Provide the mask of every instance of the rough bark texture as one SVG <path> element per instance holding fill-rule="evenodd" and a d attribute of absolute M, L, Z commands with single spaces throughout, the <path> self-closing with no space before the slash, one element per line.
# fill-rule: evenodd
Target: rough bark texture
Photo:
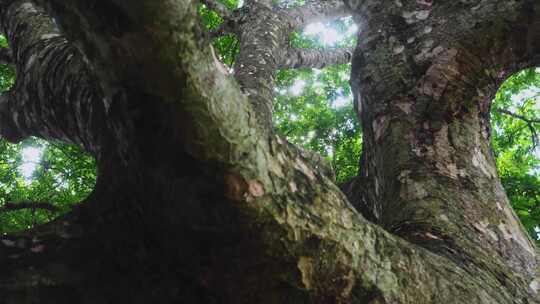
<path fill-rule="evenodd" d="M 278 65 L 279 68 L 297 68 L 301 67 L 308 68 L 318 68 L 320 69 L 332 65 L 349 63 L 351 61 L 353 50 L 352 48 L 347 48 L 323 50 L 295 49 L 290 48 L 286 50 L 284 55 L 281 56 L 281 61 Z"/>
<path fill-rule="evenodd" d="M 335 0 L 331 0 L 327 1 L 306 1 L 305 5 L 281 12 L 290 16 L 293 20 L 293 24 L 297 27 L 304 26 L 310 23 L 317 22 L 325 22 L 332 21 L 338 18 L 349 16 L 352 14 L 343 1 Z"/>
<path fill-rule="evenodd" d="M 352 205 L 333 182 L 331 170 L 317 156 L 297 148 L 275 135 L 270 127 L 273 80 L 290 30 L 309 21 L 260 1 L 247 2 L 245 8 L 230 15 L 242 44 L 235 70 L 236 80 L 222 72 L 199 26 L 194 3 L 187 0 L 160 1 L 156 0 L 57 0 L 39 1 L 57 21 L 53 23 L 40 8 L 27 0 L 0 1 L 2 27 L 9 41 L 18 75 L 16 86 L 0 100 L 0 133 L 14 142 L 31 135 L 76 142 L 97 156 L 99 176 L 95 191 L 77 210 L 60 219 L 36 229 L 2 237 L 0 244 L 0 293 L 4 303 L 438 303 L 538 303 L 539 276 L 536 250 L 513 214 L 496 175 L 489 144 L 489 110 L 491 97 L 504 77 L 520 69 L 538 64 L 540 51 L 540 5 L 535 1 L 351 1 L 347 3 L 359 25 L 361 38 L 354 55 L 352 83 L 357 109 L 365 129 L 362 175 L 346 186 Z"/>
<path fill-rule="evenodd" d="M 363 182 L 372 185 L 362 201 L 372 207 L 381 225 L 390 231 L 414 243 L 466 265 L 486 265 L 496 276 L 509 277 L 507 273 L 515 272 L 524 276 L 526 280 L 532 280 L 536 272 L 535 250 L 512 211 L 498 178 L 490 145 L 489 113 L 490 103 L 500 83 L 508 76 L 522 68 L 538 65 L 538 20 L 534 18 L 538 12 L 538 5 L 531 2 L 487 2 L 392 5 L 382 10 L 378 4 L 365 1 L 357 5 L 357 19 L 361 21 L 364 40 L 360 41 L 354 63 L 353 86 L 357 88 L 356 105 L 364 127 L 366 147 L 362 165 Z"/>

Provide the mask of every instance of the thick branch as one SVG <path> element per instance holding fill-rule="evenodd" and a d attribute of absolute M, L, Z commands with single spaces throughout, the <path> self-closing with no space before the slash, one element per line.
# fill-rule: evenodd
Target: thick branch
<path fill-rule="evenodd" d="M 350 16 L 351 14 L 350 10 L 345 6 L 343 1 L 339 0 L 321 1 L 309 1 L 306 5 L 286 11 L 284 12 L 293 20 L 292 25 L 297 28 L 304 26 L 310 23 L 331 21 L 343 17 Z"/>
<path fill-rule="evenodd" d="M 28 136 L 37 136 L 50 139 L 57 139 L 78 144 L 93 152 L 97 151 L 96 140 L 104 126 L 104 107 L 99 89 L 92 80 L 87 66 L 78 50 L 66 41 L 50 17 L 45 14 L 43 10 L 28 1 L 15 1 L 1 11 L 2 28 L 13 52 L 12 58 L 17 71 L 15 85 L 0 97 L 0 134 L 12 141 L 18 141 Z"/>
<path fill-rule="evenodd" d="M 241 34 L 240 39 L 240 52 L 235 63 L 234 70 L 234 75 L 244 92 L 248 95 L 258 117 L 260 124 L 268 128 L 272 128 L 272 118 L 275 78 L 277 71 L 278 54 L 280 50 L 286 43 L 289 32 L 286 21 L 281 15 L 276 15 L 274 11 L 266 6 L 255 2 L 254 2 L 245 5 L 251 20 L 242 24 L 239 30 Z"/>
<path fill-rule="evenodd" d="M 352 57 L 353 48 L 340 48 L 336 49 L 324 49 L 320 50 L 308 49 L 288 49 L 286 53 L 282 55 L 280 59 L 279 68 L 322 68 L 333 65 L 349 63 Z"/>
<path fill-rule="evenodd" d="M 396 234 L 412 242 L 457 261 L 464 260 L 494 273 L 513 274 L 512 283 L 524 289 L 537 285 L 535 278 L 538 265 L 534 244 L 518 221 L 499 182 L 489 140 L 487 113 L 494 93 L 508 72 L 516 67 L 530 66 L 529 62 L 520 63 L 511 55 L 514 51 L 522 58 L 533 60 L 536 48 L 527 48 L 535 40 L 540 29 L 537 15 L 524 15 L 524 5 L 501 1 L 484 1 L 472 10 L 472 3 L 455 11 L 442 9 L 435 2 L 429 1 L 433 8 L 403 17 L 407 24 L 429 26 L 429 39 L 436 45 L 444 45 L 438 54 L 422 54 L 415 56 L 407 52 L 408 46 L 381 33 L 406 33 L 402 23 L 386 17 L 396 10 L 389 5 L 383 10 L 380 1 L 348 1 L 367 40 L 359 40 L 354 59 L 351 83 L 356 100 L 361 104 L 363 129 L 363 150 L 362 175 L 369 184 L 369 204 L 381 211 L 380 223 Z M 464 22 L 453 24 L 451 29 L 437 22 L 460 16 L 465 12 L 471 13 Z M 477 72 L 493 68 L 505 72 L 493 77 Z M 522 17 L 523 23 L 503 22 L 508 14 Z M 493 45 L 500 45 L 494 59 L 486 62 L 482 58 L 493 51 Z M 472 22 L 485 24 L 471 31 L 468 25 Z M 528 10 L 537 8 L 537 2 L 528 2 Z M 490 25 L 500 21 L 503 26 L 495 28 Z M 532 29 L 525 35 L 518 34 L 524 29 Z M 463 180 L 474 187 L 464 187 Z M 507 38 L 508 48 L 502 46 Z M 422 110 L 418 104 L 427 105 Z M 419 7 L 428 5 L 417 3 Z"/>
<path fill-rule="evenodd" d="M 52 212 L 56 212 L 60 209 L 55 205 L 50 203 L 42 202 L 20 202 L 16 203 L 8 202 L 3 204 L 0 208 L 0 213 L 15 211 L 26 209 L 35 209 L 46 210 Z"/>

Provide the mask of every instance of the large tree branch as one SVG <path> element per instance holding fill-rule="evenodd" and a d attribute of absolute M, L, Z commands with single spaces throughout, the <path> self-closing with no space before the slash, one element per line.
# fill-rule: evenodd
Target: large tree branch
<path fill-rule="evenodd" d="M 36 210 L 34 209 L 46 210 L 51 212 L 55 212 L 59 211 L 59 208 L 55 205 L 50 203 L 44 202 L 19 202 L 15 203 L 9 202 L 7 202 L 0 206 L 0 213 L 22 210 L 27 209 L 31 209 Z"/>
<path fill-rule="evenodd" d="M 339 48 L 335 49 L 323 49 L 319 50 L 311 49 L 288 49 L 284 54 L 280 56 L 280 61 L 278 65 L 279 68 L 322 68 L 333 65 L 349 63 L 351 60 L 353 52 L 353 48 Z"/>
<path fill-rule="evenodd" d="M 339 0 L 334 0 L 324 1 L 317 0 L 313 1 L 308 1 L 305 5 L 289 10 L 283 10 L 293 20 L 292 25 L 297 28 L 302 27 L 310 23 L 331 21 L 343 17 L 350 16 L 351 12 L 345 5 L 343 1 Z"/>
<path fill-rule="evenodd" d="M 352 298 L 363 300 L 357 293 L 368 292 L 374 298 L 406 303 L 406 299 L 421 290 L 432 290 L 436 285 L 443 286 L 448 293 L 456 295 L 465 293 L 468 298 L 483 304 L 498 300 L 489 296 L 475 294 L 474 287 L 462 279 L 469 275 L 450 261 L 409 245 L 384 232 L 381 228 L 371 224 L 359 215 L 330 180 L 310 166 L 297 150 L 287 146 L 277 138 L 273 138 L 255 122 L 249 104 L 244 98 L 230 98 L 237 94 L 226 81 L 215 82 L 211 94 L 200 92 L 196 94 L 201 97 L 186 103 L 185 108 L 202 129 L 194 133 L 205 136 L 194 138 L 187 144 L 195 157 L 205 162 L 218 163 L 229 169 L 223 172 L 227 196 L 243 212 L 252 215 L 248 220 L 256 227 L 267 227 L 258 231 L 267 245 L 279 239 L 280 246 L 270 245 L 274 259 L 294 263 L 301 273 L 301 281 L 292 283 L 308 290 L 317 300 L 328 299 L 337 303 Z M 198 79 L 202 80 L 208 77 L 207 73 L 216 74 L 212 68 L 200 72 Z M 425 294 L 426 303 L 438 298 L 435 294 Z M 479 277 L 489 277 L 488 273 L 470 269 Z M 318 244 L 306 253 L 305 248 L 314 240 Z M 452 296 L 443 299 L 448 303 L 452 302 Z M 337 289 L 332 280 L 339 282 Z M 399 271 L 399 281 L 394 271 Z M 388 257 L 381 252 L 391 253 Z M 431 278 L 426 281 L 419 277 Z M 279 248 L 286 248 L 283 252 Z M 418 271 L 421 275 L 414 275 Z"/>
<path fill-rule="evenodd" d="M 421 246 L 459 260 L 468 255 L 474 263 L 488 259 L 490 263 L 480 266 L 495 273 L 515 273 L 514 284 L 525 287 L 538 285 L 536 252 L 534 244 L 520 224 L 498 180 L 496 164 L 490 150 L 488 112 L 492 96 L 505 76 L 522 67 L 536 65 L 539 46 L 529 48 L 539 33 L 538 15 L 526 15 L 525 8 L 530 11 L 539 7 L 537 2 L 527 2 L 528 6 L 502 1 L 484 1 L 473 9 L 471 4 L 455 11 L 443 9 L 431 0 L 432 9 L 418 2 L 417 7 L 426 9 L 403 17 L 410 26 L 428 26 L 435 53 L 417 54 L 381 33 L 404 33 L 403 23 L 387 17 L 395 11 L 390 5 L 383 11 L 377 1 L 348 1 L 367 40 L 359 39 L 352 65 L 351 83 L 356 100 L 361 103 L 363 128 L 363 151 L 362 174 L 370 185 L 372 202 L 381 212 L 381 223 L 391 231 Z M 467 21 L 453 24 L 452 29 L 437 23 L 452 18 L 460 18 L 465 11 L 470 12 Z M 509 13 L 519 17 L 523 22 L 503 22 Z M 485 54 L 492 54 L 494 44 L 500 45 L 492 60 L 484 61 Z M 435 238 L 417 238 L 415 234 L 429 231 Z M 479 72 L 491 68 L 499 70 L 500 74 L 487 75 Z M 470 22 L 480 22 L 485 25 L 469 31 Z M 489 25 L 502 20 L 504 26 L 494 28 Z M 474 187 L 468 188 L 461 182 L 465 179 Z M 520 35 L 524 28 L 528 30 L 526 35 Z M 500 237 L 511 230 L 511 236 Z M 539 288 L 532 288 L 530 293 L 536 293 Z M 419 103 L 427 106 L 418 109 Z"/>
<path fill-rule="evenodd" d="M 11 5 L 2 9 L 1 25 L 13 53 L 11 57 L 16 69 L 16 80 L 14 86 L 0 96 L 0 134 L 12 141 L 18 141 L 31 135 L 51 139 L 57 139 L 78 144 L 85 147 L 88 151 L 97 153 L 96 139 L 102 136 L 100 132 L 104 126 L 105 110 L 99 88 L 95 85 L 80 52 L 65 40 L 52 20 L 39 8 L 27 1 L 13 1 Z"/>
<path fill-rule="evenodd" d="M 280 48 L 285 44 L 289 30 L 286 20 L 282 15 L 276 15 L 272 9 L 256 1 L 250 1 L 245 7 L 253 21 L 244 23 L 239 27 L 240 37 L 240 52 L 235 63 L 234 70 L 234 76 L 247 96 L 248 95 L 260 123 L 266 128 L 271 129 L 273 125 L 272 118 L 275 80 L 277 72 L 277 66 Z"/>

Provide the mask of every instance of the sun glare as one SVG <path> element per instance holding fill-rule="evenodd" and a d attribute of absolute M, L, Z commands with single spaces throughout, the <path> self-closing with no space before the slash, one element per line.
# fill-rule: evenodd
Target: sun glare
<path fill-rule="evenodd" d="M 314 37 L 318 38 L 321 43 L 325 46 L 334 46 L 348 38 L 352 36 L 358 31 L 358 27 L 351 21 L 349 16 L 349 18 L 345 18 L 341 19 L 346 23 L 346 30 L 342 32 L 337 30 L 328 24 L 326 24 L 319 22 L 308 24 L 304 29 L 302 33 L 306 36 L 310 37 Z"/>
<path fill-rule="evenodd" d="M 346 96 L 340 95 L 332 102 L 332 107 L 335 108 L 340 108 L 352 103 L 352 102 L 351 98 Z"/>
<path fill-rule="evenodd" d="M 303 32 L 304 35 L 309 36 L 316 36 L 320 38 L 321 42 L 325 45 L 329 46 L 334 45 L 338 42 L 344 39 L 345 35 L 339 33 L 334 29 L 319 22 L 307 25 Z"/>
<path fill-rule="evenodd" d="M 304 88 L 306 84 L 306 82 L 302 80 L 296 80 L 293 85 L 289 88 L 291 94 L 295 96 L 299 96 L 303 91 Z"/>
<path fill-rule="evenodd" d="M 43 151 L 43 148 L 39 147 L 27 147 L 22 150 L 21 157 L 22 155 L 22 163 L 19 167 L 19 169 L 24 178 L 26 182 L 32 182 L 32 176 L 38 165 L 41 159 Z"/>

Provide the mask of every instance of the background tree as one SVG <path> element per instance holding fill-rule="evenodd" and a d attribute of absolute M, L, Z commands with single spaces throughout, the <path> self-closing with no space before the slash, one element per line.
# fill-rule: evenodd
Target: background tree
<path fill-rule="evenodd" d="M 223 13 L 225 27 L 217 32 L 236 32 L 240 51 L 233 67 L 236 82 L 231 79 L 199 28 L 195 3 L 178 1 L 70 1 L 40 1 L 56 19 L 55 23 L 29 1 L 0 1 L 2 28 L 8 39 L 17 74 L 15 85 L 0 101 L 0 133 L 12 142 L 32 135 L 79 144 L 96 157 L 99 175 L 95 189 L 78 209 L 44 226 L 3 237 L 0 286 L 9 304 L 37 299 L 45 303 L 80 302 L 107 303 L 111 301 L 213 303 L 218 302 L 309 303 L 528 303 L 537 301 L 536 250 L 512 212 L 497 177 L 489 139 L 489 107 L 496 90 L 504 78 L 522 68 L 537 65 L 538 3 L 498 1 L 435 3 L 431 1 L 388 2 L 366 1 L 348 3 L 361 32 L 353 60 L 351 81 L 357 115 L 361 117 L 364 143 L 360 175 L 345 186 L 350 202 L 335 185 L 331 168 L 321 156 L 292 145 L 276 134 L 271 125 L 276 70 L 280 67 L 321 66 L 350 60 L 348 49 L 328 51 L 297 50 L 290 47 L 290 31 L 311 21 L 342 16 L 348 10 L 339 2 L 311 2 L 297 8 L 279 7 L 263 1 L 251 1 L 230 14 L 215 2 L 206 5 Z"/>

